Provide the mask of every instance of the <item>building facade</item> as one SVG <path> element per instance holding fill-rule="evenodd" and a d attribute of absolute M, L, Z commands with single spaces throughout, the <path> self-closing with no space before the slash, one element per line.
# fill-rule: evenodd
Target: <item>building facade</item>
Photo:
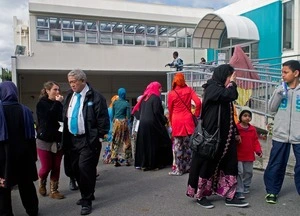
<path fill-rule="evenodd" d="M 192 37 L 194 29 L 199 20 L 213 9 L 198 9 L 152 4 L 135 3 L 117 0 L 103 0 L 99 1 L 89 0 L 84 1 L 76 0 L 69 1 L 65 0 L 29 0 L 29 29 L 28 40 L 18 41 L 18 45 L 26 46 L 25 53 L 12 57 L 12 67 L 14 80 L 18 85 L 21 93 L 20 97 L 22 102 L 34 109 L 37 102 L 42 84 L 48 80 L 54 80 L 60 83 L 63 93 L 69 88 L 67 81 L 67 74 L 71 69 L 79 68 L 85 71 L 92 86 L 100 91 L 108 100 L 117 93 L 118 88 L 122 87 L 126 88 L 128 98 L 133 106 L 137 97 L 142 94 L 146 86 L 152 81 L 159 81 L 166 91 L 166 71 L 171 70 L 164 65 L 173 61 L 172 52 L 177 51 L 185 63 L 191 63 L 200 62 L 200 58 L 206 56 L 206 49 L 192 49 Z M 17 38 L 21 37 L 24 32 L 20 32 L 20 21 L 15 18 L 15 33 Z"/>
<path fill-rule="evenodd" d="M 89 0 L 84 1 L 76 0 L 29 0 L 29 23 L 27 27 L 23 22 L 15 18 L 14 23 L 16 45 L 21 45 L 19 52 L 12 59 L 13 78 L 19 87 L 21 101 L 29 106 L 34 110 L 43 83 L 48 80 L 54 80 L 60 83 L 63 93 L 69 88 L 66 75 L 72 69 L 79 68 L 85 71 L 92 86 L 102 92 L 108 101 L 117 92 L 118 88 L 123 87 L 127 89 L 127 95 L 131 105 L 135 104 L 137 96 L 141 94 L 147 85 L 152 81 L 161 81 L 165 92 L 167 89 L 167 79 L 166 74 L 170 69 L 164 66 L 172 61 L 172 52 L 178 51 L 185 64 L 190 63 L 199 63 L 202 56 L 208 60 L 221 63 L 229 61 L 235 45 L 241 45 L 251 59 L 256 59 L 258 63 L 280 68 L 281 63 L 289 59 L 299 59 L 300 48 L 299 37 L 300 0 L 242 0 L 215 11 L 205 8 L 192 8 L 129 2 L 125 0 L 101 0 L 97 1 Z"/>
<path fill-rule="evenodd" d="M 241 0 L 218 10 L 214 13 L 223 14 L 230 14 L 245 17 L 251 20 L 257 27 L 259 34 L 259 41 L 252 41 L 234 40 L 233 46 L 239 43 L 252 59 L 260 59 L 262 64 L 268 64 L 280 67 L 281 63 L 289 59 L 300 59 L 300 46 L 299 39 L 300 31 L 299 24 L 300 0 Z M 230 48 L 229 41 L 226 34 L 223 34 L 220 40 L 219 47 L 213 51 L 211 49 L 209 54 L 211 59 L 217 58 L 215 50 L 226 53 L 226 58 L 230 58 Z"/>

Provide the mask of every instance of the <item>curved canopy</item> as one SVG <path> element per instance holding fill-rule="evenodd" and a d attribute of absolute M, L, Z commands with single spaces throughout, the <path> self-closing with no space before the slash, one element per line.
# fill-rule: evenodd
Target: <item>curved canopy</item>
<path fill-rule="evenodd" d="M 259 41 L 259 35 L 258 30 L 254 22 L 247 18 L 242 16 L 232 15 L 223 14 L 209 13 L 201 19 L 196 28 L 193 34 L 193 48 L 219 48 L 219 42 L 221 38 L 224 31 L 227 30 L 227 39 L 233 39 L 255 41 Z"/>

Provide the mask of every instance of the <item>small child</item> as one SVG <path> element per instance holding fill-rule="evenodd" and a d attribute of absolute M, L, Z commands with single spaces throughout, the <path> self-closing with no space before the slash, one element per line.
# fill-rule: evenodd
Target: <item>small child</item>
<path fill-rule="evenodd" d="M 260 143 L 258 139 L 256 128 L 249 123 L 252 119 L 252 113 L 248 107 L 244 107 L 241 111 L 239 117 L 239 121 L 237 124 L 237 128 L 239 132 L 240 136 L 239 143 L 237 146 L 238 162 L 238 169 L 237 186 L 236 197 L 239 199 L 245 199 L 244 194 L 249 193 L 249 189 L 251 182 L 253 174 L 253 162 L 255 161 L 255 157 L 254 152 L 257 156 L 262 157 L 262 151 Z"/>

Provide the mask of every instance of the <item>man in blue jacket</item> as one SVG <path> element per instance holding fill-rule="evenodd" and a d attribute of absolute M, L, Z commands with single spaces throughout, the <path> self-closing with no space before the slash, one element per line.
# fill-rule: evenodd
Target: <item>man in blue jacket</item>
<path fill-rule="evenodd" d="M 300 65 L 299 61 L 291 60 L 283 63 L 282 73 L 283 85 L 280 85 L 274 92 L 269 102 L 269 108 L 271 112 L 275 112 L 272 142 L 272 147 L 268 164 L 264 174 L 264 181 L 266 188 L 267 195 L 266 196 L 266 202 L 272 204 L 277 204 L 277 198 L 282 186 L 289 157 L 291 145 L 292 145 L 296 160 L 295 171 L 295 176 L 294 176 L 296 188 L 299 195 L 300 195 L 300 130 L 299 132 L 300 124 L 300 90 L 299 81 Z"/>

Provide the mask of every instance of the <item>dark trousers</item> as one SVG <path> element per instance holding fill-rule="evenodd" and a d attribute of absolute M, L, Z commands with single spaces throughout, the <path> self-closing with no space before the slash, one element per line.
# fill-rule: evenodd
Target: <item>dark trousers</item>
<path fill-rule="evenodd" d="M 268 164 L 264 174 L 264 181 L 267 193 L 274 194 L 278 195 L 280 191 L 284 180 L 286 169 L 286 168 L 290 153 L 290 149 L 291 145 L 290 143 L 283 143 L 273 140 L 272 143 L 272 147 Z M 293 149 L 296 160 L 296 162 L 294 170 L 295 174 L 294 175 L 294 179 L 297 191 L 300 196 L 300 144 L 293 144 Z"/>
<path fill-rule="evenodd" d="M 32 181 L 28 181 L 24 180 L 26 181 L 20 181 L 19 185 L 18 183 L 18 188 L 22 203 L 26 211 L 29 216 L 34 216 L 38 215 L 38 198 L 37 196 L 35 187 L 33 182 Z M 9 188 L 0 188 L 0 215 L 3 216 L 13 216 L 12 206 L 11 197 L 11 189 Z"/>
<path fill-rule="evenodd" d="M 99 148 L 95 149 L 90 146 L 86 143 L 86 136 L 80 137 L 72 136 L 71 139 L 72 143 L 71 156 L 71 160 L 72 170 L 74 171 L 75 177 L 78 183 L 81 194 L 82 206 L 91 205 L 92 198 L 94 193 L 96 180 L 96 169 L 98 162 L 100 154 L 101 148 L 101 144 L 99 141 Z"/>

